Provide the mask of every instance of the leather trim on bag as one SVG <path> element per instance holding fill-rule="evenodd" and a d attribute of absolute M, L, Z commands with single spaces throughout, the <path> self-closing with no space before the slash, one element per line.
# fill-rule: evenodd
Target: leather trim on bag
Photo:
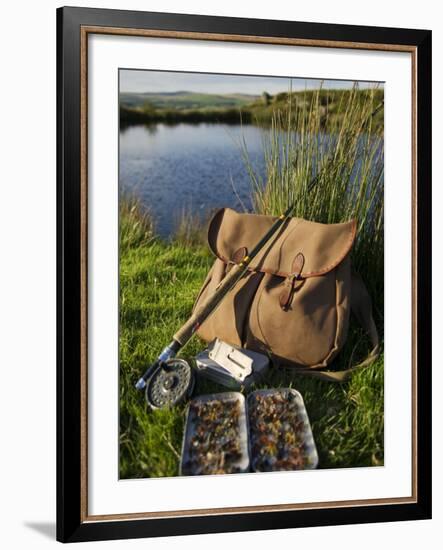
<path fill-rule="evenodd" d="M 356 220 L 341 224 L 319 224 L 296 218 L 292 218 L 291 223 L 296 225 L 291 226 L 282 234 L 281 241 L 275 244 L 280 250 L 273 252 L 274 257 L 270 259 L 265 257 L 259 267 L 252 262 L 247 269 L 253 271 L 271 274 L 285 278 L 291 275 L 291 268 L 284 270 L 275 268 L 281 263 L 276 257 L 281 254 L 281 249 L 293 244 L 306 256 L 312 259 L 316 254 L 305 254 L 304 247 L 309 248 L 307 232 L 313 231 L 317 233 L 320 244 L 323 243 L 323 253 L 325 264 L 304 272 L 302 278 L 320 276 L 329 272 L 339 265 L 349 253 L 355 240 L 357 229 Z M 245 228 L 249 233 L 249 240 L 253 240 L 251 236 L 255 230 L 250 224 L 254 215 L 248 214 L 240 214 L 230 209 L 221 208 L 214 215 L 209 225 L 207 238 L 209 247 L 213 254 L 226 264 L 239 263 L 233 261 L 232 255 L 239 248 L 239 244 L 252 248 L 256 243 L 245 243 L 241 230 Z M 271 224 L 275 217 L 267 216 L 260 216 L 262 224 Z M 321 239 L 332 239 L 330 247 L 338 249 L 328 257 L 327 241 Z M 232 250 L 229 257 L 219 249 Z M 301 234 L 305 237 L 299 242 L 296 236 Z M 336 235 L 344 242 L 333 241 Z M 262 235 L 257 231 L 257 242 Z M 269 263 L 276 265 L 269 268 Z M 348 232 L 346 240 L 343 239 Z"/>

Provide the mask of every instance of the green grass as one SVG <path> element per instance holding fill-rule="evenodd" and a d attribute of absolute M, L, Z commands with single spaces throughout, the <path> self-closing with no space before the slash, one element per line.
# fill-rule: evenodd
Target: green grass
<path fill-rule="evenodd" d="M 165 244 L 158 241 L 147 243 L 122 249 L 120 264 L 120 453 L 120 473 L 122 478 L 170 476 L 177 474 L 178 457 L 183 425 L 183 407 L 172 410 L 147 412 L 143 393 L 135 390 L 134 384 L 148 365 L 155 360 L 159 352 L 171 339 L 176 330 L 186 320 L 196 294 L 212 261 L 203 247 L 192 252 L 178 244 Z M 194 341 L 186 350 L 186 355 L 197 351 L 198 342 Z"/>
<path fill-rule="evenodd" d="M 143 394 L 134 389 L 135 382 L 189 315 L 197 293 L 213 260 L 205 245 L 177 240 L 167 243 L 152 236 L 149 218 L 142 215 L 134 203 L 121 207 L 120 281 L 120 478 L 177 476 L 184 421 L 185 404 L 169 410 L 151 411 L 147 409 Z M 299 390 L 304 397 L 318 448 L 321 468 L 336 468 L 379 465 L 383 464 L 383 358 L 373 365 L 354 375 L 350 382 L 339 385 L 297 376 L 289 369 L 282 371 L 272 371 L 259 387 L 292 386 Z M 368 351 L 367 340 L 359 328 L 351 324 L 349 341 L 336 363 L 336 368 L 345 368 Z M 195 337 L 184 349 L 181 355 L 189 360 L 206 345 Z M 226 390 L 214 383 L 199 382 L 195 394 Z"/>

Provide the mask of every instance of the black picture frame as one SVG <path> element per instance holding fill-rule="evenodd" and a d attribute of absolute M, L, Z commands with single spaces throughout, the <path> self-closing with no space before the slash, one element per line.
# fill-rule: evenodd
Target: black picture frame
<path fill-rule="evenodd" d="M 57 541 L 68 542 L 256 530 L 424 519 L 431 518 L 431 30 L 421 30 L 207 16 L 66 7 L 57 9 L 57 317 Z M 81 489 L 85 451 L 82 436 L 85 378 L 80 367 L 86 343 L 81 311 L 84 298 L 81 291 L 85 269 L 82 253 L 82 210 L 86 205 L 81 186 L 82 126 L 81 53 L 82 27 L 132 29 L 241 36 L 268 37 L 306 41 L 321 41 L 330 46 L 336 43 L 360 44 L 362 48 L 376 44 L 395 49 L 396 45 L 408 47 L 415 52 L 416 79 L 415 126 L 414 136 L 416 149 L 415 170 L 416 183 L 415 204 L 416 225 L 415 262 L 415 284 L 416 394 L 416 497 L 414 502 L 394 502 L 389 504 L 324 507 L 318 508 L 186 516 L 182 517 L 154 517 L 147 519 L 88 520 L 82 509 L 84 496 Z"/>

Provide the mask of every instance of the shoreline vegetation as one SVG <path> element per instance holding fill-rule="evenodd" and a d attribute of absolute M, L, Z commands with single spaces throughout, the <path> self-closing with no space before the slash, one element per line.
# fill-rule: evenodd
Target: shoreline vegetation
<path fill-rule="evenodd" d="M 368 95 L 373 95 L 376 103 L 381 103 L 383 99 L 383 89 L 352 89 L 344 90 L 323 89 L 292 92 L 283 92 L 273 95 L 263 91 L 261 96 L 198 94 L 187 92 L 178 92 L 174 94 L 138 94 L 122 93 L 120 99 L 120 123 L 122 128 L 130 125 L 162 123 L 172 125 L 182 123 L 196 124 L 200 123 L 253 124 L 264 126 L 270 125 L 276 112 L 284 116 L 290 108 L 293 113 L 305 111 L 307 105 L 311 104 L 313 97 L 318 97 L 321 126 L 326 131 L 330 122 L 336 123 L 343 118 L 343 107 L 354 94 L 359 104 L 364 104 L 367 100 Z M 374 118 L 373 125 L 379 127 L 383 127 L 383 108 Z"/>
<path fill-rule="evenodd" d="M 169 242 L 156 236 L 153 223 L 136 201 L 128 201 L 120 205 L 120 395 L 120 454 L 119 467 L 121 479 L 178 476 L 186 403 L 182 403 L 171 409 L 148 410 L 143 393 L 135 390 L 134 383 L 176 331 L 188 318 L 201 285 L 214 260 L 206 245 L 198 242 L 190 243 L 185 234 L 178 231 Z M 383 440 L 384 436 L 383 410 L 384 406 L 383 368 L 384 359 L 382 354 L 374 364 L 358 372 L 346 384 L 335 384 L 297 375 L 293 369 L 271 369 L 270 373 L 251 389 L 292 387 L 301 392 L 308 412 L 319 455 L 319 468 L 335 468 L 380 466 L 384 464 Z M 369 347 L 367 337 L 352 317 L 347 345 L 331 367 L 338 369 L 347 368 L 366 355 Z M 196 336 L 179 354 L 192 364 L 192 358 L 207 346 Z M 210 381 L 198 380 L 194 395 L 223 392 L 226 388 Z M 185 222 L 187 227 L 195 227 L 194 219 L 190 218 Z"/>
<path fill-rule="evenodd" d="M 320 89 L 310 95 L 310 101 L 296 109 L 290 100 L 285 111 L 274 111 L 266 131 L 263 147 L 265 162 L 265 177 L 261 178 L 254 170 L 245 140 L 238 145 L 250 180 L 254 213 L 279 214 L 289 203 L 296 202 L 295 216 L 324 223 L 336 223 L 355 218 L 358 223 L 358 236 L 352 252 L 353 265 L 363 278 L 372 296 L 375 320 L 383 344 L 384 276 L 384 258 L 383 126 L 375 121 L 381 110 L 373 114 L 382 99 L 376 89 L 363 95 L 355 88 L 342 97 L 338 111 L 334 115 L 329 112 L 325 121 Z M 120 475 L 121 479 L 177 476 L 186 404 L 164 410 L 148 411 L 143 395 L 134 388 L 134 383 L 191 313 L 196 296 L 214 260 L 206 244 L 205 224 L 192 212 L 184 211 L 176 217 L 176 232 L 169 240 L 162 240 L 155 232 L 154 212 L 147 211 L 136 198 L 123 197 L 120 203 Z M 274 369 L 254 388 L 294 387 L 302 394 L 307 408 L 319 454 L 319 468 L 335 468 L 381 466 L 384 462 L 384 357 L 382 353 L 374 364 L 358 371 L 346 383 L 336 384 L 297 375 L 293 369 Z M 339 370 L 345 369 L 365 358 L 370 348 L 368 339 L 352 315 L 346 346 L 330 367 Z M 196 337 L 181 351 L 181 356 L 192 363 L 192 358 L 207 345 Z M 198 381 L 196 395 L 225 390 L 222 386 L 206 381 Z M 332 133 L 325 135 L 324 124 Z"/>

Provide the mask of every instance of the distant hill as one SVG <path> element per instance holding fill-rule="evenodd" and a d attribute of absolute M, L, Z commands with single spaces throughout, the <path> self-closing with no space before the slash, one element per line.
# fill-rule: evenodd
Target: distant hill
<path fill-rule="evenodd" d="M 169 92 L 153 93 L 149 92 L 141 93 L 136 93 L 124 92 L 120 94 L 120 105 L 129 108 L 142 108 L 146 106 L 150 106 L 156 109 L 171 109 L 180 110 L 210 108 L 224 108 L 241 107 L 256 100 L 260 96 L 239 93 L 233 94 L 214 94 L 200 93 L 185 91 L 179 91 L 175 92 Z"/>

